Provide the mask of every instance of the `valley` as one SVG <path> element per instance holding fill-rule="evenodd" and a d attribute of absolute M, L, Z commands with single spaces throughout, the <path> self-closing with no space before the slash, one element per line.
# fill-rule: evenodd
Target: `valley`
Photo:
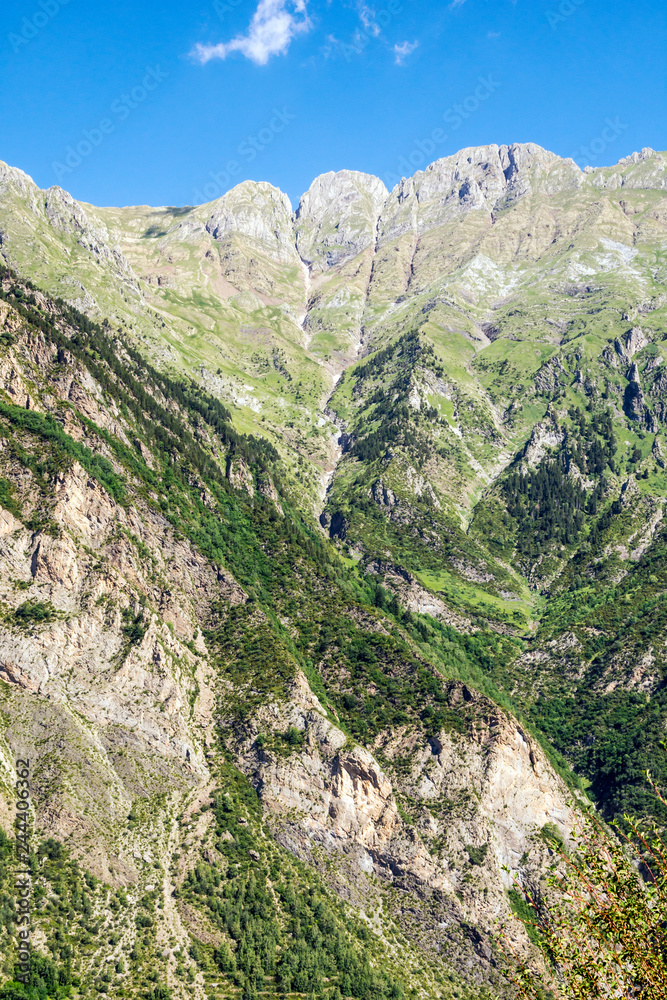
<path fill-rule="evenodd" d="M 0 725 L 2 972 L 12 974 L 11 807 L 17 757 L 32 760 L 34 940 L 48 997 L 167 997 L 480 998 L 511 997 L 499 927 L 516 952 L 539 969 L 540 957 L 523 925 L 514 881 L 538 894 L 554 858 L 589 809 L 609 820 L 629 812 L 664 819 L 646 781 L 647 769 L 665 787 L 667 548 L 663 513 L 667 496 L 667 154 L 645 149 L 611 167 L 583 170 L 534 144 L 467 148 L 387 190 L 378 178 L 348 170 L 317 177 L 294 211 L 286 196 L 267 183 L 246 181 L 207 206 L 104 208 L 79 203 L 58 186 L 42 192 L 24 173 L 0 162 Z"/>

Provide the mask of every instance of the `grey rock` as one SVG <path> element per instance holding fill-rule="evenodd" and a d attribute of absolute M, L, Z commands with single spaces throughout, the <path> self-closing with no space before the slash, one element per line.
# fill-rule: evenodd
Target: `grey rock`
<path fill-rule="evenodd" d="M 411 229 L 419 234 L 469 211 L 482 210 L 491 213 L 533 191 L 543 190 L 547 193 L 578 185 L 581 173 L 572 160 L 563 160 L 533 143 L 504 146 L 492 145 L 466 148 L 453 155 L 436 161 L 412 177 L 402 180 L 391 193 L 382 214 L 379 230 L 379 244 L 392 241 Z"/>
<path fill-rule="evenodd" d="M 384 184 L 376 177 L 355 171 L 344 170 L 336 173 L 330 172 L 316 178 L 301 199 L 295 217 L 296 239 L 300 256 L 310 267 L 313 272 L 322 271 L 342 263 L 374 245 L 377 223 L 388 193 Z"/>
<path fill-rule="evenodd" d="M 648 345 L 649 341 L 641 327 L 634 327 L 621 338 L 614 341 L 614 347 L 617 354 L 621 359 L 629 363 L 636 353 Z"/>
<path fill-rule="evenodd" d="M 206 223 L 205 229 L 218 241 L 232 234 L 239 234 L 260 242 L 281 259 L 296 262 L 291 205 L 287 196 L 269 183 L 244 181 L 211 205 L 211 213 Z"/>

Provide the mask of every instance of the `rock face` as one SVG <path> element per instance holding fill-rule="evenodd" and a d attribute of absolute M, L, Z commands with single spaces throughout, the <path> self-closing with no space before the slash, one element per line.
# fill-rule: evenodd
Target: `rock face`
<path fill-rule="evenodd" d="M 378 221 L 389 192 L 378 178 L 357 172 L 345 170 L 337 173 L 330 172 L 317 178 L 301 199 L 295 215 L 297 246 L 301 257 L 314 274 L 341 264 L 374 246 Z"/>
<path fill-rule="evenodd" d="M 291 206 L 286 196 L 276 188 L 266 183 L 243 182 L 215 203 L 205 228 L 216 241 L 220 241 L 230 234 L 239 234 L 264 244 L 267 252 L 289 262 L 294 258 L 294 237 L 291 219 Z"/>
<path fill-rule="evenodd" d="M 629 418 L 633 420 L 639 420 L 643 419 L 645 406 L 644 395 L 642 391 L 639 376 L 639 372 L 637 367 L 634 363 L 630 368 L 629 377 L 629 383 L 625 391 L 624 398 L 624 409 Z"/>
<path fill-rule="evenodd" d="M 649 341 L 640 327 L 634 327 L 626 333 L 622 340 L 616 340 L 614 346 L 619 357 L 629 363 L 636 353 L 648 345 Z"/>
<path fill-rule="evenodd" d="M 8 523 L 1 555 L 7 572 L 30 587 L 30 595 L 54 607 L 56 620 L 35 631 L 9 630 L 0 641 L 0 675 L 23 688 L 62 704 L 75 704 L 81 714 L 104 728 L 121 725 L 158 754 L 193 774 L 202 770 L 202 753 L 194 748 L 185 706 L 199 665 L 183 643 L 196 637 L 198 609 L 216 593 L 240 599 L 241 591 L 217 578 L 196 552 L 174 539 L 168 525 L 143 510 L 123 511 L 77 464 L 56 482 L 53 521 L 58 531 L 57 537 L 39 532 L 31 534 L 17 522 Z M 145 634 L 136 649 L 124 651 L 123 612 L 137 613 L 137 597 L 144 593 L 160 608 L 160 616 L 145 614 Z M 165 581 L 157 591 L 147 578 L 151 569 L 138 556 L 137 545 L 158 553 Z M 20 597 L 8 583 L 4 599 L 14 604 Z"/>
<path fill-rule="evenodd" d="M 478 719 L 470 734 L 443 731 L 426 740 L 401 731 L 382 736 L 376 745 L 387 769 L 366 748 L 348 747 L 345 735 L 327 719 L 324 710 L 300 674 L 291 690 L 288 704 L 271 706 L 258 715 L 257 724 L 263 732 L 291 725 L 301 730 L 306 738 L 303 752 L 280 759 L 254 747 L 254 733 L 239 747 L 244 769 L 256 786 L 277 836 L 308 860 L 317 844 L 333 859 L 341 856 L 354 869 L 377 876 L 382 884 L 414 895 L 420 908 L 429 900 L 430 913 L 419 912 L 420 933 L 432 939 L 438 949 L 451 946 L 452 928 L 469 919 L 489 933 L 506 910 L 505 890 L 513 883 L 505 868 L 531 881 L 547 859 L 547 844 L 538 836 L 544 826 L 558 830 L 567 842 L 576 819 L 568 793 L 555 777 L 542 751 L 515 721 L 463 685 L 452 686 L 448 700 L 453 709 L 466 705 Z M 474 978 L 481 982 L 489 973 L 489 948 L 485 943 L 464 960 L 477 963 Z M 474 885 L 469 880 L 469 852 L 481 851 L 484 862 Z M 412 820 L 407 824 L 398 802 L 408 803 Z M 396 772 L 394 766 L 410 759 L 410 769 Z M 459 956 L 466 954 L 465 947 L 457 942 Z"/>
<path fill-rule="evenodd" d="M 566 435 L 565 431 L 559 426 L 557 421 L 552 415 L 550 418 L 535 425 L 524 451 L 524 458 L 528 465 L 535 468 L 551 450 L 559 448 L 564 442 Z"/>
<path fill-rule="evenodd" d="M 138 292 L 137 280 L 127 259 L 118 247 L 112 247 L 108 245 L 109 236 L 105 226 L 92 223 L 82 206 L 72 198 L 70 194 L 59 187 L 55 186 L 45 191 L 44 212 L 51 226 L 57 231 L 70 236 L 74 235 L 81 246 L 99 260 L 108 263 L 122 281 L 131 283 L 136 292 Z"/>
<path fill-rule="evenodd" d="M 638 190 L 649 189 L 667 189 L 667 158 L 664 153 L 654 151 L 651 147 L 646 147 L 641 150 L 621 159 L 616 166 L 601 172 L 593 172 L 593 183 L 602 188 L 625 188 Z"/>
<path fill-rule="evenodd" d="M 7 509 L 0 510 L 1 597 L 9 616 L 0 636 L 0 678 L 9 684 L 2 697 L 11 716 L 20 702 L 22 715 L 13 718 L 2 739 L 22 744 L 21 726 L 36 726 L 46 701 L 67 734 L 67 752 L 61 761 L 68 789 L 59 801 L 57 816 L 45 821 L 55 835 L 70 836 L 76 827 L 81 845 L 87 835 L 105 847 L 94 865 L 109 878 L 108 861 L 117 809 L 126 810 L 133 794 L 117 770 L 116 754 L 131 744 L 146 757 L 145 786 L 158 788 L 167 772 L 183 791 L 205 779 L 207 772 L 200 740 L 193 728 L 190 700 L 203 678 L 201 656 L 190 648 L 200 635 L 199 619 L 212 600 L 244 601 L 244 593 L 230 577 L 212 567 L 191 544 L 177 538 L 168 522 L 144 505 L 122 506 L 77 462 L 55 475 L 50 490 L 48 528 L 32 530 Z M 25 338 L 12 353 L 13 363 L 3 365 L 3 392 L 16 383 L 19 370 L 27 377 L 34 393 L 37 377 L 44 389 L 31 404 L 37 411 L 68 401 L 68 430 L 81 440 L 84 435 L 79 419 L 96 417 L 114 433 L 124 435 L 122 424 L 100 408 L 101 389 L 86 371 L 67 363 L 45 385 L 41 374 L 52 362 L 52 355 L 42 338 Z M 24 512 L 41 503 L 39 490 L 21 480 L 20 467 L 3 446 L 0 457 L 7 480 L 18 483 Z M 90 789 L 72 776 L 81 762 L 76 746 L 89 748 L 93 742 L 96 776 Z M 127 621 L 138 622 L 137 642 L 127 643 Z M 107 785 L 113 790 L 114 804 L 105 796 L 95 801 L 96 789 Z M 19 332 L 22 323 L 9 313 L 4 324 Z M 36 620 L 30 610 L 33 606 L 44 609 Z M 204 698 L 202 719 L 210 709 Z"/>
<path fill-rule="evenodd" d="M 511 201 L 516 200 L 541 186 L 558 189 L 574 183 L 580 172 L 572 161 L 565 161 L 533 144 L 500 146 L 495 145 L 463 149 L 455 155 L 438 160 L 413 177 L 402 180 L 392 193 L 382 214 L 379 237 L 380 244 L 394 240 L 410 230 L 420 233 L 440 225 L 465 212 L 479 210 L 489 213 Z"/>

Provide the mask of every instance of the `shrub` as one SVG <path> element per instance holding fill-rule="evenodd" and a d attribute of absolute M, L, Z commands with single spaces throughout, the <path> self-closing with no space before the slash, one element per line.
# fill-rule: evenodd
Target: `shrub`
<path fill-rule="evenodd" d="M 515 903 L 530 908 L 532 919 L 520 905 L 512 907 L 525 925 L 530 937 L 539 943 L 545 959 L 545 971 L 540 975 L 515 956 L 511 978 L 520 1000 L 540 1000 L 549 989 L 565 1000 L 600 1000 L 611 997 L 625 997 L 640 1000 L 663 1000 L 667 995 L 667 850 L 655 825 L 648 829 L 626 816 L 629 834 L 609 832 L 598 820 L 590 819 L 576 837 L 576 849 L 570 856 L 560 851 L 560 861 L 548 880 L 557 900 L 551 905 L 534 899 L 527 890 L 514 886 Z M 666 804 L 656 789 L 659 801 Z"/>

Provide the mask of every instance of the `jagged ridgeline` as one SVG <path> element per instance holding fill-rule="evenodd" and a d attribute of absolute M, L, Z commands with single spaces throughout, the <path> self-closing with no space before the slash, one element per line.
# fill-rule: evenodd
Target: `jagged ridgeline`
<path fill-rule="evenodd" d="M 664 752 L 667 577 L 665 430 L 667 159 L 651 149 L 591 173 L 531 145 L 463 150 L 387 191 L 378 179 L 348 170 L 316 179 L 294 214 L 285 196 L 270 185 L 245 182 L 212 204 L 189 209 L 96 209 L 0 164 L 0 283 L 0 764 L 4 793 L 2 976 L 9 982 L 16 964 L 10 861 L 15 758 L 31 758 L 35 948 L 31 987 L 39 996 L 218 997 L 510 997 L 495 931 L 505 921 L 511 946 L 530 963 L 538 956 L 520 921 L 526 907 L 511 878 L 539 895 L 545 872 L 591 798 L 607 816 L 655 811 L 644 772 L 667 782 Z"/>

